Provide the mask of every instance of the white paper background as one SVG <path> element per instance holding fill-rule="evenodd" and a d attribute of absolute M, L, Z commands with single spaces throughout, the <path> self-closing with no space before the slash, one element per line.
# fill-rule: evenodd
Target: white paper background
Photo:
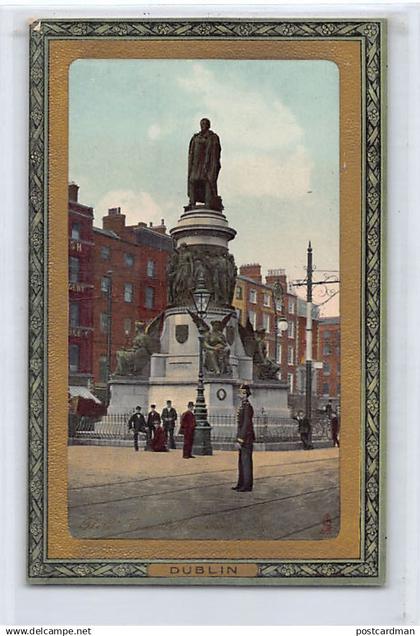
<path fill-rule="evenodd" d="M 0 127 L 1 223 L 0 280 L 1 315 L 0 356 L 1 363 L 0 402 L 2 406 L 0 460 L 0 624 L 156 625 L 195 624 L 243 625 L 402 624 L 419 623 L 420 563 L 419 483 L 420 475 L 419 397 L 420 393 L 418 324 L 420 280 L 419 272 L 420 200 L 418 185 L 420 181 L 419 143 L 420 139 L 420 13 L 418 4 L 353 4 L 350 10 L 344 4 L 279 6 L 199 5 L 130 7 L 129 2 L 123 7 L 90 5 L 90 10 L 80 1 L 71 7 L 59 3 L 0 7 Z M 387 302 L 388 306 L 387 400 L 388 404 L 388 464 L 387 468 L 388 512 L 387 585 L 382 588 L 203 588 L 108 586 L 30 586 L 26 584 L 27 381 L 27 225 L 28 53 L 28 23 L 35 18 L 60 17 L 107 17 L 194 16 L 226 16 L 309 17 L 388 17 L 389 74 L 388 78 L 389 94 L 388 164 L 389 172 L 387 234 L 388 260 Z"/>

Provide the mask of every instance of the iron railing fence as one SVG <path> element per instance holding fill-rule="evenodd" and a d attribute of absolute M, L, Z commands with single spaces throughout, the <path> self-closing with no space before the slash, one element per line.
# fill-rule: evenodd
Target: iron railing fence
<path fill-rule="evenodd" d="M 134 434 L 128 429 L 128 421 L 132 412 L 107 415 L 96 422 L 90 418 L 80 418 L 77 422 L 73 422 L 68 434 L 71 439 L 100 440 L 104 442 L 131 440 Z M 287 418 L 265 415 L 254 416 L 254 429 L 257 443 L 284 442 L 294 442 L 300 440 L 297 422 L 291 418 Z M 236 415 L 210 415 L 208 419 L 212 428 L 211 437 L 213 441 L 230 443 L 235 441 L 237 428 Z M 312 441 L 326 441 L 331 439 L 330 423 L 327 417 L 316 415 L 312 421 Z M 176 435 L 180 426 L 178 422 L 175 431 Z"/>

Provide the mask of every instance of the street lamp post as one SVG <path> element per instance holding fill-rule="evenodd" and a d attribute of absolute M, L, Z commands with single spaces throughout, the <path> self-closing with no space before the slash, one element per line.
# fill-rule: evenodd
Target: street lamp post
<path fill-rule="evenodd" d="M 312 408 L 312 282 L 313 272 L 312 251 L 311 242 L 309 241 L 307 253 L 307 299 L 306 338 L 306 395 L 305 414 L 307 419 L 311 422 Z"/>
<path fill-rule="evenodd" d="M 109 385 L 111 373 L 112 353 L 112 289 L 113 285 L 112 276 L 113 272 L 110 269 L 107 273 L 108 280 L 107 297 L 107 355 L 106 378 L 106 384 L 107 406 L 110 402 L 110 385 Z"/>
<path fill-rule="evenodd" d="M 193 453 L 196 455 L 212 455 L 211 436 L 211 428 L 208 420 L 208 416 L 204 392 L 203 348 L 205 330 L 201 325 L 198 328 L 199 334 L 199 363 L 197 389 L 197 394 L 194 412 L 196 420 L 196 426 L 194 434 Z M 192 294 L 195 309 L 197 314 L 202 320 L 206 317 L 211 295 L 205 286 L 204 278 L 202 274 L 198 280 L 196 287 Z"/>
<path fill-rule="evenodd" d="M 279 281 L 276 281 L 272 287 L 272 291 L 274 311 L 275 324 L 274 337 L 274 347 L 275 349 L 274 358 L 277 363 L 278 359 L 278 351 L 277 353 L 279 334 L 281 338 L 281 336 L 284 331 L 288 329 L 288 323 L 286 319 L 283 314 L 284 303 L 283 305 L 284 292 L 283 288 Z"/>

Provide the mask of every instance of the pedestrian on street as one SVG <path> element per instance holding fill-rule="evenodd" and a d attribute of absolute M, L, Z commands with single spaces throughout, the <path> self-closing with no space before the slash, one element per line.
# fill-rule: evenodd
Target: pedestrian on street
<path fill-rule="evenodd" d="M 333 447 L 337 446 L 338 448 L 339 446 L 339 428 L 340 430 L 339 418 L 337 414 L 333 412 L 332 415 L 330 422 L 331 424 L 331 436 L 332 434 Z"/>
<path fill-rule="evenodd" d="M 128 423 L 128 430 L 134 430 L 134 447 L 135 451 L 139 451 L 139 446 L 138 444 L 139 432 L 146 433 L 146 422 L 144 416 L 141 412 L 141 406 L 136 406 L 135 412 L 130 416 Z"/>
<path fill-rule="evenodd" d="M 163 424 L 166 439 L 166 443 L 170 449 L 176 449 L 176 446 L 174 436 L 175 423 L 177 419 L 177 414 L 176 410 L 172 406 L 171 400 L 167 400 L 166 405 L 162 412 L 161 417 Z"/>
<path fill-rule="evenodd" d="M 164 429 L 160 421 L 156 425 L 153 439 L 151 443 L 152 450 L 155 452 L 169 452 L 166 444 L 166 438 Z"/>
<path fill-rule="evenodd" d="M 161 419 L 159 414 L 156 410 L 156 405 L 152 403 L 151 409 L 148 415 L 146 433 L 146 445 L 145 450 L 152 450 L 152 441 L 154 437 L 155 431 L 156 426 L 161 423 Z"/>
<path fill-rule="evenodd" d="M 304 450 L 309 450 L 313 449 L 312 440 L 311 442 L 312 435 L 312 431 L 310 422 L 308 418 L 304 416 L 303 411 L 299 411 L 297 417 L 292 418 L 298 422 L 298 430 L 300 435 Z"/>
<path fill-rule="evenodd" d="M 188 402 L 187 412 L 186 410 L 181 416 L 180 423 L 180 434 L 184 435 L 183 452 L 183 458 L 195 458 L 192 454 L 192 450 L 194 438 L 194 432 L 196 424 L 195 416 L 193 411 L 194 407 L 194 402 Z"/>
<path fill-rule="evenodd" d="M 241 402 L 237 414 L 237 446 L 239 451 L 238 462 L 238 480 L 236 485 L 232 489 L 238 492 L 250 492 L 253 488 L 253 462 L 252 458 L 253 450 L 253 443 L 255 440 L 255 435 L 253 425 L 253 408 L 248 399 L 251 394 L 250 387 L 246 384 L 242 384 L 239 389 L 239 395 Z"/>
<path fill-rule="evenodd" d="M 325 407 L 325 412 L 328 419 L 331 419 L 332 415 L 332 402 L 330 398 L 328 401 L 328 402 Z"/>

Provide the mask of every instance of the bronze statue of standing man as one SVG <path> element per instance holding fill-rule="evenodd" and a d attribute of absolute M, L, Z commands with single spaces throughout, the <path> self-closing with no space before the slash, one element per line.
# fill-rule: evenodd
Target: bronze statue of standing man
<path fill-rule="evenodd" d="M 221 199 L 218 195 L 217 186 L 217 180 L 221 165 L 220 161 L 221 147 L 218 135 L 210 129 L 211 124 L 209 119 L 203 118 L 200 122 L 200 132 L 194 134 L 190 141 L 188 163 L 188 190 L 189 204 L 192 208 L 198 202 L 204 203 L 206 208 L 212 210 L 221 211 L 223 208 Z"/>

